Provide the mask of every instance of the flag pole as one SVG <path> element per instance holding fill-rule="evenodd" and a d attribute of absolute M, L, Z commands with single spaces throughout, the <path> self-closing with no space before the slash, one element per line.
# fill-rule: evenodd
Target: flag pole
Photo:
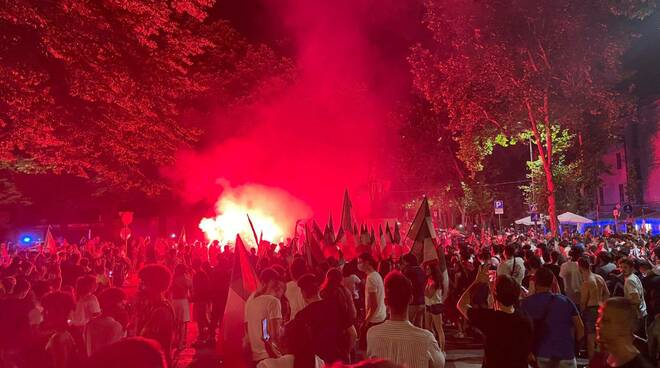
<path fill-rule="evenodd" d="M 255 240 L 257 248 L 259 247 L 259 240 L 256 233 L 255 229 L 249 215 L 250 214 L 246 214 Z"/>

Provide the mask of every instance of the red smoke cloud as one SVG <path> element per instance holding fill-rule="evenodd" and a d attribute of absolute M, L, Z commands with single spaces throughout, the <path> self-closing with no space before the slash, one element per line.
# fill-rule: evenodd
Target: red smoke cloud
<path fill-rule="evenodd" d="M 204 152 L 183 152 L 178 161 L 177 179 L 181 180 L 184 197 L 194 201 L 202 199 L 215 201 L 223 187 L 217 184 L 218 179 L 227 180 L 233 187 L 252 183 L 281 189 L 309 204 L 317 217 L 324 218 L 331 212 L 338 216 L 344 189 L 349 188 L 357 215 L 364 219 L 369 210 L 368 185 L 371 175 L 382 167 L 379 161 L 388 132 L 384 124 L 389 117 L 388 102 L 393 94 L 388 82 L 372 83 L 379 77 L 386 76 L 394 81 L 401 76 L 385 73 L 387 66 L 380 62 L 378 53 L 371 44 L 365 25 L 367 19 L 372 19 L 382 2 L 370 0 L 347 0 L 327 1 L 292 0 L 283 2 L 273 1 L 273 17 L 281 16 L 293 36 L 297 50 L 294 58 L 298 73 L 293 83 L 279 93 L 241 110 L 240 114 L 219 114 L 214 124 L 223 127 L 231 127 L 236 121 L 247 122 L 252 126 L 248 131 L 225 140 Z"/>

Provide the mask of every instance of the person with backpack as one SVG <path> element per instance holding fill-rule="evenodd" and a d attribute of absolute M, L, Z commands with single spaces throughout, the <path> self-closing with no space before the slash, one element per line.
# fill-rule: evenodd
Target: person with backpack
<path fill-rule="evenodd" d="M 165 298 L 164 294 L 168 289 L 170 285 L 171 279 L 170 271 L 164 266 L 156 264 L 152 264 L 144 267 L 139 271 L 138 275 L 140 282 L 138 297 L 136 304 L 137 317 L 136 320 L 137 334 L 143 337 L 156 340 L 161 346 L 164 352 L 169 367 L 171 367 L 172 357 L 171 352 L 175 331 L 175 317 L 173 308 L 169 301 Z"/>
<path fill-rule="evenodd" d="M 525 267 L 523 258 L 515 256 L 516 251 L 516 247 L 512 244 L 508 244 L 505 248 L 504 253 L 505 259 L 497 268 L 497 275 L 508 275 L 512 277 L 521 286 L 525 273 Z"/>

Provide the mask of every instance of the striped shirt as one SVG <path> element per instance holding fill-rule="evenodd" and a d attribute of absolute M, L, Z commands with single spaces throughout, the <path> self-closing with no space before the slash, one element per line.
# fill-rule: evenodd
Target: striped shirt
<path fill-rule="evenodd" d="M 430 331 L 413 326 L 409 321 L 396 321 L 388 320 L 381 324 L 370 328 L 367 333 L 367 354 L 369 358 L 379 358 L 386 359 L 400 365 L 403 365 L 409 368 L 443 368 L 445 365 L 445 355 L 440 349 L 438 344 L 434 336 Z"/>

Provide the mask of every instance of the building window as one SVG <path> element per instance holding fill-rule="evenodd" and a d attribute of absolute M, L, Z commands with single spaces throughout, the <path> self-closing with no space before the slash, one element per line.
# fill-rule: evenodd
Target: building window
<path fill-rule="evenodd" d="M 619 184 L 619 189 L 620 203 L 624 203 L 625 201 L 624 185 L 623 184 Z"/>
<path fill-rule="evenodd" d="M 604 191 L 602 186 L 600 186 L 599 189 L 599 203 L 602 204 L 604 203 Z"/>
<path fill-rule="evenodd" d="M 619 171 L 622 167 L 622 160 L 621 153 L 616 153 L 616 161 L 617 169 L 619 169 Z"/>

